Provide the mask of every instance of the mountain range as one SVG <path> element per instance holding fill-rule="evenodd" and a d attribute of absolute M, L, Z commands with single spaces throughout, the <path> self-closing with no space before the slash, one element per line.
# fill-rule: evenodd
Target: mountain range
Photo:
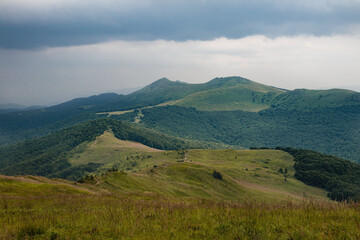
<path fill-rule="evenodd" d="M 267 147 L 282 146 L 309 149 L 342 157 L 356 162 L 360 162 L 360 144 L 358 140 L 360 136 L 360 93 L 353 91 L 340 89 L 320 90 L 311 90 L 303 89 L 289 90 L 263 85 L 241 77 L 216 78 L 204 84 L 190 84 L 178 81 L 171 81 L 165 78 L 160 79 L 142 89 L 127 95 L 120 95 L 113 93 L 108 93 L 86 98 L 79 98 L 54 106 L 38 109 L 0 114 L 0 145 L 6 145 L 43 136 L 82 122 L 102 118 L 111 118 L 134 123 L 143 127 L 152 129 L 175 137 L 230 145 L 234 148 Z"/>
<path fill-rule="evenodd" d="M 108 93 L 74 100 L 46 108 L 0 114 L 0 174 L 11 175 L 34 175 L 94 183 L 107 179 L 98 177 L 113 171 L 110 183 L 125 192 L 151 189 L 164 195 L 208 197 L 219 199 L 236 199 L 242 196 L 245 187 L 255 194 L 270 200 L 274 193 L 299 199 L 302 191 L 316 198 L 323 198 L 326 192 L 307 187 L 309 185 L 326 190 L 331 199 L 357 199 L 360 195 L 360 184 L 358 176 L 360 172 L 360 148 L 358 140 L 360 136 L 360 93 L 343 89 L 320 90 L 297 89 L 292 91 L 260 84 L 241 77 L 215 78 L 205 84 L 190 84 L 163 78 L 137 91 L 127 95 Z M 225 178 L 226 183 L 212 189 L 213 179 L 210 174 L 214 170 L 214 178 Z M 187 185 L 186 189 L 179 187 Z"/>

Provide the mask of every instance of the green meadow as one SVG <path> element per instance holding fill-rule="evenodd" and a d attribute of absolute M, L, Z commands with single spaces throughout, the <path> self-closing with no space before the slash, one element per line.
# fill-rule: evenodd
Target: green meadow
<path fill-rule="evenodd" d="M 328 199 L 324 190 L 306 185 L 295 178 L 294 159 L 292 155 L 280 150 L 230 150 L 188 149 L 169 151 L 161 151 L 135 142 L 116 139 L 111 131 L 107 131 L 90 142 L 84 142 L 69 153 L 69 162 L 74 166 L 92 163 L 102 164 L 100 168 L 75 182 L 62 179 L 53 179 L 37 176 L 0 176 L 0 239 L 360 239 L 360 204 L 351 202 L 335 202 Z"/>
<path fill-rule="evenodd" d="M 326 192 L 322 190 L 304 184 L 294 178 L 295 171 L 293 157 L 288 153 L 277 150 L 223 150 L 193 149 L 169 151 L 161 151 L 135 142 L 119 140 L 110 132 L 106 132 L 91 143 L 85 143 L 74 150 L 71 154 L 70 163 L 74 166 L 84 164 L 95 163 L 104 164 L 94 174 L 93 181 L 98 183 L 102 188 L 125 193 L 136 191 L 152 191 L 166 196 L 185 197 L 189 196 L 202 198 L 222 200 L 238 200 L 253 199 L 274 200 L 291 198 L 300 201 L 304 196 L 316 199 L 326 199 Z M 222 176 L 222 180 L 215 179 L 212 174 L 214 170 L 220 172 Z"/>
<path fill-rule="evenodd" d="M 247 200 L 237 201 L 220 201 L 197 198 L 171 197 L 151 192 L 134 192 L 125 194 L 107 191 L 87 191 L 76 188 L 80 185 L 67 186 L 62 183 L 27 182 L 25 178 L 21 180 L 11 180 L 0 178 L 0 216 L 1 222 L 0 239 L 358 239 L 360 235 L 359 229 L 360 215 L 360 205 L 352 203 L 344 203 L 317 201 L 304 198 L 301 202 L 295 202 L 289 199 L 275 202 Z M 81 186 L 87 188 L 86 184 Z"/>

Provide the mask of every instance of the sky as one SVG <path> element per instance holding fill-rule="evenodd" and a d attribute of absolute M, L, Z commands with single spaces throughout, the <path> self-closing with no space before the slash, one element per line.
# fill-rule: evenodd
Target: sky
<path fill-rule="evenodd" d="M 162 77 L 192 83 L 204 83 L 216 77 L 241 76 L 260 83 L 288 89 L 303 88 L 315 89 L 344 88 L 360 91 L 360 0 L 254 0 L 250 1 L 236 0 L 59 0 L 0 0 L 0 103 L 14 103 L 26 105 L 50 105 L 66 101 L 74 98 L 144 86 Z"/>

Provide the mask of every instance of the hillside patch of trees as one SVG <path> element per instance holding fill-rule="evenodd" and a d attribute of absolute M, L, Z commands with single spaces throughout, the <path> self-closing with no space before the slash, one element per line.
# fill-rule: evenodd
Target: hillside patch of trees
<path fill-rule="evenodd" d="M 309 150 L 302 150 L 291 148 L 285 148 L 277 147 L 276 149 L 287 152 L 293 156 L 295 163 L 294 167 L 296 171 L 295 176 L 297 179 L 307 184 L 324 189 L 329 192 L 328 196 L 333 200 L 343 201 L 344 200 L 351 200 L 360 201 L 360 164 L 351 162 L 331 155 L 324 154 Z"/>

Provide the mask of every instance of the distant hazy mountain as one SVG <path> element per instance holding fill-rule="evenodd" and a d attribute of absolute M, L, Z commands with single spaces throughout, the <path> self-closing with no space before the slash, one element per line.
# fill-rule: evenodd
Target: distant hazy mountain
<path fill-rule="evenodd" d="M 6 103 L 4 104 L 0 104 L 0 109 L 22 109 L 27 107 L 22 105 L 10 103 Z"/>
<path fill-rule="evenodd" d="M 23 111 L 32 110 L 36 109 L 45 108 L 45 106 L 35 106 L 37 105 L 27 107 L 22 105 L 14 104 L 0 104 L 0 114 L 8 113 L 10 112 Z"/>
<path fill-rule="evenodd" d="M 113 91 L 114 92 L 118 94 L 120 94 L 125 95 L 130 94 L 134 92 L 143 88 L 144 87 L 136 87 L 134 88 L 126 88 Z"/>

